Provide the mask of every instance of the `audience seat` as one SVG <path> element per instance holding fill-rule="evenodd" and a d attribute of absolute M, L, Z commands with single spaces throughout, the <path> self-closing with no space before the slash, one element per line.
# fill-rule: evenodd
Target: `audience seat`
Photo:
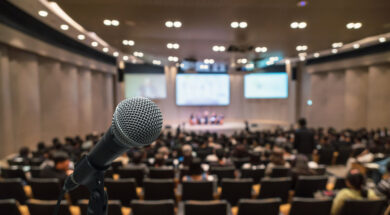
<path fill-rule="evenodd" d="M 281 203 L 281 199 L 279 198 L 271 198 L 269 199 L 261 199 L 263 200 L 257 199 L 241 199 L 238 204 L 238 215 L 252 215 L 256 214 L 267 215 L 279 215 L 279 208 Z"/>
<path fill-rule="evenodd" d="M 132 215 L 173 215 L 175 214 L 174 209 L 174 201 L 172 200 L 168 200 L 150 201 L 146 201 L 134 200 L 131 202 L 132 208 Z"/>
<path fill-rule="evenodd" d="M 220 184 L 223 178 L 235 178 L 235 168 L 232 166 L 228 167 L 211 167 L 210 174 L 215 175 L 216 175 L 218 179 L 218 183 Z"/>
<path fill-rule="evenodd" d="M 175 194 L 174 192 L 175 184 L 173 179 L 145 179 L 143 184 L 144 198 L 146 200 L 160 200 L 171 199 L 175 199 Z"/>
<path fill-rule="evenodd" d="M 61 186 L 59 180 L 60 179 L 52 178 L 48 179 L 38 178 L 33 178 L 29 180 L 29 184 L 30 184 L 32 190 L 32 194 L 35 199 L 46 200 L 57 200 L 59 195 L 61 191 Z"/>
<path fill-rule="evenodd" d="M 14 199 L 4 199 L 0 200 L 0 210 L 1 214 L 8 215 L 21 215 L 21 214 L 18 208 L 18 202 Z"/>
<path fill-rule="evenodd" d="M 53 215 L 53 212 L 56 206 L 57 201 L 55 200 L 48 201 L 46 200 L 38 200 L 34 199 L 32 200 L 28 200 L 27 203 L 28 208 L 30 213 L 30 215 Z M 67 203 L 65 200 L 63 200 L 60 206 L 58 215 L 71 215 L 68 204 Z"/>
<path fill-rule="evenodd" d="M 1 176 L 4 178 L 20 178 L 24 180 L 25 181 L 27 180 L 24 172 L 21 167 L 16 166 L 12 166 L 8 168 L 1 168 Z"/>
<path fill-rule="evenodd" d="M 153 167 L 149 168 L 149 176 L 150 178 L 159 179 L 173 179 L 175 177 L 175 173 L 173 168 L 156 168 Z"/>
<path fill-rule="evenodd" d="M 79 186 L 79 187 L 69 192 L 69 194 L 72 204 L 75 205 L 79 200 L 88 199 L 89 199 L 90 195 L 90 193 L 87 187 L 82 185 Z"/>
<path fill-rule="evenodd" d="M 297 181 L 295 189 L 295 193 L 294 196 L 297 197 L 305 197 L 309 198 L 314 197 L 314 193 L 319 190 L 326 190 L 326 186 L 328 181 L 328 177 L 326 176 L 300 176 Z"/>
<path fill-rule="evenodd" d="M 346 146 L 342 147 L 338 150 L 338 155 L 336 159 L 336 164 L 341 165 L 346 165 L 347 161 L 349 158 L 352 152 L 352 149 L 349 147 L 344 147 Z"/>
<path fill-rule="evenodd" d="M 122 162 L 120 161 L 115 161 L 111 163 L 111 167 L 114 173 L 118 173 L 119 168 L 122 167 Z"/>
<path fill-rule="evenodd" d="M 332 189 L 337 190 L 339 190 L 345 188 L 346 188 L 345 178 L 339 177 L 337 177 L 335 181 L 334 188 Z"/>
<path fill-rule="evenodd" d="M 325 175 L 327 174 L 327 170 L 325 165 L 317 165 L 319 166 L 315 168 L 311 168 L 311 170 L 312 170 L 318 175 Z"/>
<path fill-rule="evenodd" d="M 290 170 L 291 170 L 290 168 L 282 167 L 274 167 L 272 170 L 270 177 L 274 178 L 285 177 L 289 177 L 290 175 Z"/>
<path fill-rule="evenodd" d="M 243 165 L 244 164 L 249 162 L 250 160 L 250 158 L 248 157 L 238 158 L 232 157 L 232 160 L 236 169 L 241 169 L 241 168 Z"/>
<path fill-rule="evenodd" d="M 112 180 L 114 173 L 114 172 L 111 166 L 110 168 L 106 170 L 104 174 L 104 178 L 111 178 Z"/>
<path fill-rule="evenodd" d="M 142 187 L 145 173 L 145 168 L 141 167 L 121 167 L 118 169 L 118 173 L 121 179 L 122 178 L 135 178 L 137 185 L 138 186 Z"/>
<path fill-rule="evenodd" d="M 138 199 L 138 197 L 136 191 L 136 183 L 134 179 L 121 179 L 117 180 L 109 179 L 105 178 L 105 185 L 107 189 L 108 197 L 111 200 L 120 200 L 123 206 L 129 206 L 130 202 L 134 199 Z"/>
<path fill-rule="evenodd" d="M 213 198 L 214 190 L 214 186 L 213 181 L 191 181 L 187 182 L 182 182 L 182 199 L 183 201 L 188 200 L 212 200 Z"/>
<path fill-rule="evenodd" d="M 115 200 L 109 200 L 108 203 L 108 215 L 122 215 L 122 206 L 120 202 L 121 201 Z M 80 209 L 81 215 L 87 215 L 88 205 L 89 200 L 85 199 L 83 200 L 79 200 L 77 203 Z"/>
<path fill-rule="evenodd" d="M 292 183 L 292 179 L 290 178 L 264 178 L 261 182 L 261 187 L 260 192 L 258 197 L 259 199 L 274 198 L 280 198 L 282 199 L 282 203 L 286 203 L 288 201 L 289 193 Z"/>
<path fill-rule="evenodd" d="M 265 173 L 265 168 L 242 168 L 241 171 L 241 178 L 252 178 L 254 183 L 255 184 L 261 183 L 260 182 L 263 177 L 264 177 Z"/>
<path fill-rule="evenodd" d="M 29 163 L 31 163 L 29 164 L 33 167 L 40 167 L 41 165 L 44 161 L 44 159 L 42 158 L 32 158 Z"/>
<path fill-rule="evenodd" d="M 332 204 L 332 200 L 330 199 L 323 199 L 305 198 L 301 198 L 295 197 L 292 202 L 290 211 L 289 215 L 329 215 L 331 211 Z"/>
<path fill-rule="evenodd" d="M 27 199 L 25 192 L 23 188 L 23 183 L 22 179 L 18 178 L 14 178 L 16 179 L 0 179 L 0 199 L 15 199 L 20 203 L 24 205 Z"/>
<path fill-rule="evenodd" d="M 252 188 L 253 180 L 251 179 L 228 179 L 224 178 L 226 179 L 222 179 L 222 188 L 221 199 L 225 199 L 226 200 L 233 206 L 235 206 L 239 200 L 240 199 L 247 199 L 251 198 L 252 194 Z"/>
<path fill-rule="evenodd" d="M 32 166 L 30 170 L 31 177 L 34 178 L 41 178 L 41 174 L 42 168 L 38 167 Z"/>
<path fill-rule="evenodd" d="M 375 200 L 370 200 L 364 199 L 366 200 L 349 200 L 345 201 L 344 205 L 341 211 L 340 215 L 354 215 L 358 214 L 371 215 L 382 215 L 385 209 L 386 205 L 386 201 L 385 199 Z"/>
<path fill-rule="evenodd" d="M 331 165 L 333 160 L 334 154 L 334 149 L 331 148 L 327 149 L 329 148 L 324 148 L 319 151 L 319 159 L 318 163 L 320 164 L 327 165 Z"/>
<path fill-rule="evenodd" d="M 227 202 L 223 200 L 217 200 L 213 201 L 189 201 L 183 202 L 184 206 L 182 207 L 184 212 L 183 215 L 228 215 L 230 210 L 230 208 Z"/>

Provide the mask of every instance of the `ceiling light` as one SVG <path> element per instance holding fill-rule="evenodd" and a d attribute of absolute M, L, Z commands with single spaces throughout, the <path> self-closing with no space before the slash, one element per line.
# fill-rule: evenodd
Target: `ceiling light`
<path fill-rule="evenodd" d="M 292 22 L 290 25 L 290 27 L 294 29 L 298 28 L 299 24 L 298 22 Z"/>
<path fill-rule="evenodd" d="M 231 22 L 231 28 L 238 28 L 239 27 L 239 23 L 235 21 L 233 22 Z"/>
<path fill-rule="evenodd" d="M 347 30 L 348 29 L 360 29 L 362 27 L 362 23 L 359 22 L 355 23 L 351 23 L 353 22 L 349 23 L 346 25 Z"/>
<path fill-rule="evenodd" d="M 380 43 L 382 43 L 386 42 L 386 38 L 385 37 L 381 37 L 378 39 Z"/>
<path fill-rule="evenodd" d="M 175 28 L 180 28 L 182 25 L 183 24 L 179 21 L 175 21 L 174 20 L 173 25 Z"/>
<path fill-rule="evenodd" d="M 124 45 L 128 45 L 128 40 L 123 40 L 122 43 Z"/>
<path fill-rule="evenodd" d="M 94 47 L 97 47 L 98 46 L 98 42 L 94 41 L 90 44 Z"/>
<path fill-rule="evenodd" d="M 104 21 L 103 19 L 103 24 L 107 26 L 111 26 L 112 22 L 111 20 L 105 19 Z"/>
<path fill-rule="evenodd" d="M 223 46 L 219 46 L 219 50 L 220 52 L 224 52 L 225 51 L 225 47 Z"/>
<path fill-rule="evenodd" d="M 359 23 L 355 23 L 354 28 L 355 29 L 360 29 L 362 27 L 362 23 L 358 22 Z"/>
<path fill-rule="evenodd" d="M 151 62 L 155 65 L 161 65 L 161 61 L 159 60 L 154 60 Z"/>
<path fill-rule="evenodd" d="M 308 46 L 306 45 L 298 45 L 296 48 L 297 51 L 306 51 L 308 48 Z"/>
<path fill-rule="evenodd" d="M 203 63 L 204 62 L 206 64 L 214 64 L 215 60 L 214 62 L 214 59 L 204 59 Z"/>
<path fill-rule="evenodd" d="M 314 56 L 316 58 L 320 57 L 320 54 L 318 53 L 314 53 L 313 57 Z"/>
<path fill-rule="evenodd" d="M 357 49 L 361 46 L 357 43 L 353 45 L 354 50 L 355 49 Z"/>
<path fill-rule="evenodd" d="M 129 57 L 125 55 L 124 57 L 123 55 L 123 60 L 127 61 L 129 58 Z"/>
<path fill-rule="evenodd" d="M 267 47 L 256 47 L 255 50 L 255 52 L 259 53 L 260 52 L 264 53 L 267 52 Z"/>
<path fill-rule="evenodd" d="M 128 45 L 130 46 L 134 46 L 135 44 L 136 43 L 132 40 L 128 40 Z"/>
<path fill-rule="evenodd" d="M 180 45 L 178 43 L 174 43 L 173 45 L 173 49 L 179 49 Z"/>
<path fill-rule="evenodd" d="M 305 7 L 307 4 L 307 2 L 305 1 L 299 1 L 297 4 L 298 7 Z"/>
<path fill-rule="evenodd" d="M 351 29 L 354 28 L 354 23 L 349 23 L 346 25 L 347 29 Z"/>
<path fill-rule="evenodd" d="M 307 24 L 306 22 L 300 22 L 298 26 L 298 28 L 302 29 L 306 28 Z"/>
<path fill-rule="evenodd" d="M 301 61 L 305 61 L 306 59 L 306 57 L 304 56 L 299 56 L 299 60 Z"/>
<path fill-rule="evenodd" d="M 68 30 L 69 28 L 69 26 L 65 24 L 63 24 L 59 27 L 63 30 Z"/>
<path fill-rule="evenodd" d="M 224 52 L 226 48 L 223 46 L 214 45 L 212 48 L 213 51 L 216 52 Z"/>
<path fill-rule="evenodd" d="M 299 53 L 298 56 L 301 57 L 306 57 L 307 55 L 307 53 L 305 52 L 301 53 Z"/>
<path fill-rule="evenodd" d="M 173 27 L 173 25 L 174 25 L 172 21 L 166 21 L 165 24 L 165 26 L 169 28 Z"/>
<path fill-rule="evenodd" d="M 141 52 L 139 52 L 135 51 L 133 54 L 134 56 L 138 57 L 142 57 L 145 55 Z"/>
<path fill-rule="evenodd" d="M 334 48 L 339 48 L 343 46 L 343 43 L 341 42 L 335 42 L 337 43 L 333 43 L 332 46 Z"/>
<path fill-rule="evenodd" d="M 240 22 L 239 25 L 240 28 L 247 28 L 248 25 L 247 22 Z"/>
<path fill-rule="evenodd" d="M 48 12 L 44 10 L 40 10 L 38 13 L 39 15 L 43 17 L 47 17 L 48 16 Z"/>
<path fill-rule="evenodd" d="M 102 52 L 108 52 L 110 50 L 106 47 L 105 46 L 102 50 L 104 51 Z"/>
<path fill-rule="evenodd" d="M 76 37 L 80 40 L 84 40 L 85 39 L 85 35 L 81 34 L 80 34 Z"/>
<path fill-rule="evenodd" d="M 119 26 L 120 22 L 117 20 L 111 20 L 111 24 L 114 26 Z"/>
<path fill-rule="evenodd" d="M 113 54 L 114 57 L 118 57 L 119 55 L 119 53 L 115 51 Z"/>
<path fill-rule="evenodd" d="M 172 43 L 168 43 L 167 46 L 168 49 L 172 49 L 173 48 L 173 44 Z"/>
<path fill-rule="evenodd" d="M 168 59 L 168 61 L 175 62 L 179 61 L 178 60 L 178 57 L 174 56 L 169 56 Z"/>
<path fill-rule="evenodd" d="M 333 49 L 330 51 L 334 54 L 335 54 L 339 51 L 337 49 Z"/>

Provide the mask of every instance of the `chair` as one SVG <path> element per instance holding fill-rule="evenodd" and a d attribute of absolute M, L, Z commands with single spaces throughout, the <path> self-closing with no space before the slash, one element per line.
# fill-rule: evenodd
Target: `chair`
<path fill-rule="evenodd" d="M 299 198 L 295 197 L 293 199 L 289 215 L 314 215 L 312 214 L 319 215 L 329 215 L 331 211 L 332 204 L 332 200 L 330 199 L 323 199 L 303 198 Z"/>
<path fill-rule="evenodd" d="M 250 160 L 250 158 L 249 157 L 237 158 L 233 157 L 232 160 L 236 169 L 241 169 L 241 168 L 243 165 L 244 164 L 249 162 Z"/>
<path fill-rule="evenodd" d="M 346 200 L 340 214 L 343 215 L 354 215 L 358 214 L 371 215 L 379 215 L 383 214 L 386 205 L 386 201 L 385 199 L 375 200 L 369 200 L 367 199 L 363 200 Z"/>
<path fill-rule="evenodd" d="M 42 168 L 34 166 L 32 166 L 30 170 L 31 177 L 34 178 L 41 178 L 41 174 Z"/>
<path fill-rule="evenodd" d="M 279 215 L 279 208 L 281 203 L 281 199 L 279 198 L 272 198 L 268 199 L 241 199 L 238 203 L 238 215 L 253 215 L 257 214 L 268 215 Z"/>
<path fill-rule="evenodd" d="M 346 188 L 345 178 L 339 177 L 337 177 L 335 182 L 334 187 L 333 189 L 335 190 L 339 190 L 345 188 Z"/>
<path fill-rule="evenodd" d="M 227 202 L 223 200 L 218 200 L 220 201 L 188 201 L 184 202 L 184 215 L 227 215 L 229 212 L 229 207 Z"/>
<path fill-rule="evenodd" d="M 160 200 L 171 199 L 175 199 L 175 195 L 174 190 L 175 184 L 173 179 L 145 179 L 143 188 L 144 192 L 144 199 L 147 200 Z"/>
<path fill-rule="evenodd" d="M 332 148 L 324 148 L 319 151 L 319 159 L 318 163 L 320 164 L 327 165 L 331 165 L 332 163 L 334 153 L 334 149 Z"/>
<path fill-rule="evenodd" d="M 104 174 L 104 178 L 111 178 L 112 180 L 114 173 L 114 172 L 112 168 L 111 167 L 107 169 Z"/>
<path fill-rule="evenodd" d="M 149 168 L 149 176 L 150 178 L 161 179 L 173 179 L 175 177 L 175 173 L 173 168 L 156 168 L 153 167 Z"/>
<path fill-rule="evenodd" d="M 223 199 L 227 200 L 230 204 L 235 206 L 239 200 L 240 199 L 247 199 L 251 198 L 253 180 L 251 179 L 228 179 L 224 178 L 226 179 L 222 179 L 222 188 L 221 199 Z"/>
<path fill-rule="evenodd" d="M 318 175 L 326 175 L 327 171 L 326 166 L 324 165 L 317 165 L 319 166 L 315 168 L 311 168 L 311 170 L 312 170 Z"/>
<path fill-rule="evenodd" d="M 314 193 L 319 190 L 326 190 L 326 186 L 328 179 L 326 176 L 300 176 L 297 181 L 296 187 L 295 188 L 295 192 L 294 196 L 299 197 L 305 197 L 310 198 L 314 197 Z"/>
<path fill-rule="evenodd" d="M 241 171 L 241 178 L 251 178 L 253 179 L 253 183 L 256 184 L 260 183 L 261 179 L 264 177 L 265 173 L 265 168 L 242 168 Z"/>
<path fill-rule="evenodd" d="M 189 168 L 187 167 L 182 167 L 184 168 L 180 168 L 179 171 L 179 181 L 182 182 L 183 177 L 189 174 Z"/>
<path fill-rule="evenodd" d="M 18 202 L 14 199 L 4 199 L 0 200 L 0 210 L 2 214 L 9 215 L 21 215 L 21 214 L 18 208 Z"/>
<path fill-rule="evenodd" d="M 108 203 L 108 215 L 122 215 L 122 206 L 120 202 L 120 201 L 113 200 L 109 200 Z M 79 200 L 77 203 L 77 204 L 80 208 L 81 215 L 87 215 L 88 205 L 89 200 L 85 199 L 83 200 Z"/>
<path fill-rule="evenodd" d="M 212 167 L 209 174 L 216 175 L 218 179 L 218 184 L 220 184 L 223 178 L 235 178 L 235 168 L 233 167 Z"/>
<path fill-rule="evenodd" d="M 71 201 L 73 205 L 78 204 L 76 203 L 80 200 L 86 199 L 89 199 L 90 195 L 88 188 L 82 185 L 79 186 L 79 187 L 69 192 L 69 194 Z"/>
<path fill-rule="evenodd" d="M 34 199 L 32 200 L 28 200 L 27 202 L 27 206 L 31 215 L 53 215 L 53 212 L 56 206 L 57 201 L 55 200 L 48 201 L 42 200 L 38 200 Z M 60 205 L 59 211 L 58 215 L 71 215 L 68 204 L 67 204 L 65 200 L 63 200 Z"/>
<path fill-rule="evenodd" d="M 261 182 L 261 187 L 260 192 L 258 197 L 259 199 L 272 198 L 280 198 L 282 199 L 282 203 L 286 203 L 288 199 L 289 193 L 289 191 L 291 187 L 292 182 L 291 178 L 263 178 Z"/>
<path fill-rule="evenodd" d="M 112 168 L 114 173 L 118 173 L 119 168 L 122 167 L 122 162 L 118 161 L 114 161 L 116 162 L 112 162 L 111 165 Z"/>
<path fill-rule="evenodd" d="M 349 147 L 343 146 L 345 147 L 341 147 L 338 151 L 338 155 L 336 159 L 336 164 L 341 165 L 345 165 L 350 156 L 352 152 L 352 149 Z"/>
<path fill-rule="evenodd" d="M 0 199 L 15 199 L 20 203 L 24 205 L 27 199 L 25 192 L 23 188 L 23 183 L 22 179 L 18 178 L 14 178 L 16 179 L 1 179 L 0 182 Z"/>
<path fill-rule="evenodd" d="M 289 177 L 290 175 L 290 168 L 282 167 L 273 167 L 270 177 L 274 178 L 285 177 Z"/>
<path fill-rule="evenodd" d="M 121 179 L 122 178 L 135 178 L 136 182 L 137 182 L 137 186 L 143 186 L 143 181 L 145 173 L 145 168 L 143 167 L 121 167 L 118 169 L 118 173 Z"/>
<path fill-rule="evenodd" d="M 44 159 L 42 158 L 32 158 L 30 161 L 30 165 L 33 167 L 37 167 L 41 166 L 41 165 L 44 161 Z"/>
<path fill-rule="evenodd" d="M 213 198 L 214 188 L 213 190 L 214 185 L 212 181 L 188 181 L 182 183 L 182 199 L 183 201 L 188 200 L 212 200 Z"/>
<path fill-rule="evenodd" d="M 52 178 L 47 179 L 39 178 L 34 178 L 30 179 L 29 183 L 31 187 L 33 196 L 35 199 L 46 200 L 57 200 L 59 195 L 61 191 L 61 186 L 59 180 L 60 179 Z"/>
<path fill-rule="evenodd" d="M 1 171 L 1 176 L 4 178 L 20 178 L 24 180 L 25 181 L 27 180 L 24 171 L 20 168 L 22 167 L 12 166 L 8 168 L 2 168 Z"/>
<path fill-rule="evenodd" d="M 121 179 L 117 180 L 109 179 L 105 179 L 105 185 L 107 189 L 108 198 L 111 200 L 120 200 L 123 206 L 129 206 L 130 202 L 134 199 L 138 199 L 138 197 L 136 191 L 136 183 L 134 179 Z"/>
<path fill-rule="evenodd" d="M 135 215 L 173 215 L 175 214 L 174 209 L 174 201 L 172 200 L 168 200 L 150 201 L 146 201 L 134 200 L 131 202 L 132 208 L 132 214 Z"/>

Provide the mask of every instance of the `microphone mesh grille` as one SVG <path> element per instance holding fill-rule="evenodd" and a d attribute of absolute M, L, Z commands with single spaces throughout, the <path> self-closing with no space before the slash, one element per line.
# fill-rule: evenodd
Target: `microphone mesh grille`
<path fill-rule="evenodd" d="M 113 131 L 114 135 L 121 143 L 126 144 L 130 146 L 143 146 L 148 145 L 154 141 L 159 135 L 161 131 L 163 122 L 162 114 L 159 108 L 155 103 L 150 100 L 146 98 L 140 97 L 136 97 L 134 98 L 126 99 L 119 103 L 114 113 L 113 120 Z"/>

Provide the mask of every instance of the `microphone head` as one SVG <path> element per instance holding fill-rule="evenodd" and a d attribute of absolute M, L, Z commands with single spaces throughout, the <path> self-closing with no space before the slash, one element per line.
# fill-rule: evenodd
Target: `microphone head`
<path fill-rule="evenodd" d="M 162 114 L 159 108 L 155 103 L 148 99 L 143 97 L 136 97 L 122 100 L 116 108 L 113 116 L 112 129 L 114 135 L 117 140 L 128 147 L 133 146 L 145 146 L 151 144 L 159 135 L 161 131 L 163 122 Z"/>

